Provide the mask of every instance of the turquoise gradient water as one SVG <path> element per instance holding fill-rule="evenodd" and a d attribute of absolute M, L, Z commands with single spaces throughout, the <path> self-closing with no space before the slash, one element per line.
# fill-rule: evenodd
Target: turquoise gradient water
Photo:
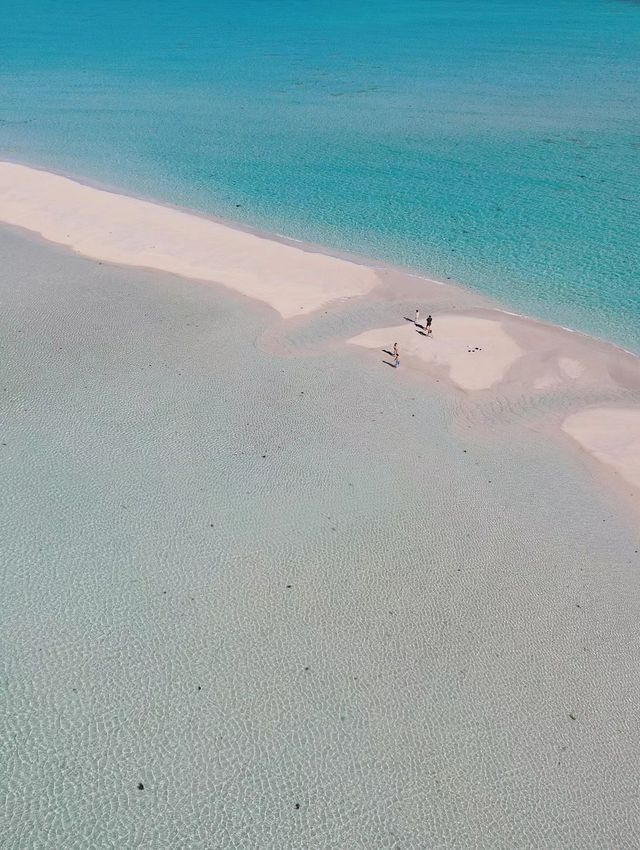
<path fill-rule="evenodd" d="M 90 2 L 36 0 L 3 8 L 0 41 L 0 155 L 56 169 L 271 230 L 399 263 L 482 290 L 510 307 L 605 337 L 640 352 L 640 295 L 638 289 L 640 230 L 640 4 L 615 0 L 430 0 L 348 0 L 339 4 L 265 0 Z"/>

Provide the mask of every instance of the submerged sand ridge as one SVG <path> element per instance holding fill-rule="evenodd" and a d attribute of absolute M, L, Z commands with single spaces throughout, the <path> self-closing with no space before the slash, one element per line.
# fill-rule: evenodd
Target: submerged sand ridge
<path fill-rule="evenodd" d="M 580 411 L 567 417 L 563 423 L 563 430 L 577 442 L 581 447 L 618 474 L 640 492 L 640 409 L 595 408 Z"/>
<path fill-rule="evenodd" d="M 144 267 L 221 284 L 243 295 L 265 302 L 285 318 L 312 312 L 333 301 L 365 295 L 378 285 L 378 277 L 372 269 L 332 256 L 257 236 L 184 211 L 94 188 L 59 175 L 8 162 L 0 162 L 0 221 L 38 233 L 49 241 L 69 246 L 81 255 L 116 264 Z"/>

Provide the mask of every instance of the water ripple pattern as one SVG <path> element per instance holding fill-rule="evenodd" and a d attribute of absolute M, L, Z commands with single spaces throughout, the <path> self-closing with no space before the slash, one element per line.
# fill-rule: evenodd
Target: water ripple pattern
<path fill-rule="evenodd" d="M 268 308 L 241 303 L 203 284 L 95 264 L 15 235 L 1 234 L 0 394 L 2 710 L 0 714 L 0 845 L 7 850 L 217 848 L 370 850 L 374 848 L 635 850 L 640 842 L 637 768 L 640 758 L 639 540 L 574 459 L 540 437 L 498 429 L 482 438 L 438 393 L 383 365 L 366 369 L 365 353 L 347 346 L 319 350 L 327 332 L 318 318 L 318 352 L 303 357 L 264 351 L 255 343 L 274 315 Z M 344 311 L 338 324 L 347 335 L 357 333 L 359 318 Z M 313 325 L 297 336 L 313 349 Z"/>

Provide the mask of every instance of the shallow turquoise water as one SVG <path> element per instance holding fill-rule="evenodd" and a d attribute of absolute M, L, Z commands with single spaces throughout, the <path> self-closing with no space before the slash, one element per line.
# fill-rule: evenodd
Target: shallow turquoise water
<path fill-rule="evenodd" d="M 517 309 L 603 336 L 640 351 L 639 247 L 640 243 L 640 4 L 613 0 L 545 0 L 535 3 L 500 0 L 447 0 L 326 4 L 302 2 L 91 2 L 37 0 L 4 9 L 0 62 L 0 152 L 7 157 L 51 167 L 286 234 L 360 252 L 461 281 Z"/>
<path fill-rule="evenodd" d="M 0 517 L 0 632 L 2 689 L 0 719 L 1 850 L 464 850 L 638 850 L 640 837 L 638 705 L 640 701 L 640 544 L 636 528 L 617 515 L 576 459 L 546 438 L 512 425 L 542 411 L 529 397 L 516 406 L 480 401 L 454 414 L 443 396 L 386 367 L 377 355 L 344 346 L 309 355 L 326 319 L 316 314 L 305 330 L 307 356 L 280 356 L 261 351 L 254 341 L 272 322 L 272 313 L 198 282 L 94 263 L 13 233 L 0 232 L 0 399 Z M 383 305 L 374 300 L 342 313 L 346 328 L 379 321 Z M 552 399 L 557 410 L 572 407 L 565 393 Z M 625 406 L 631 399 L 619 393 L 604 400 Z"/>

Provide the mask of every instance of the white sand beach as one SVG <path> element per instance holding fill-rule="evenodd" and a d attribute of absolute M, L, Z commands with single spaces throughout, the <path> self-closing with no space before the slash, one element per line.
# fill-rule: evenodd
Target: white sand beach
<path fill-rule="evenodd" d="M 467 315 L 446 315 L 437 316 L 434 335 L 426 337 L 420 327 L 408 322 L 401 326 L 376 329 L 365 332 L 349 340 L 352 344 L 374 349 L 383 349 L 397 341 L 402 355 L 422 362 L 439 374 L 443 371 L 456 386 L 464 390 L 474 391 L 488 389 L 503 380 L 510 367 L 523 355 L 523 350 L 508 333 L 501 322 Z"/>
<path fill-rule="evenodd" d="M 318 309 L 332 302 L 366 294 L 378 284 L 375 272 L 364 266 L 274 240 L 266 239 L 188 212 L 91 187 L 59 175 L 8 162 L 0 162 L 0 221 L 35 232 L 47 240 L 67 246 L 81 255 L 106 262 L 148 268 L 221 284 L 241 294 L 267 303 L 284 317 L 298 316 Z"/>

